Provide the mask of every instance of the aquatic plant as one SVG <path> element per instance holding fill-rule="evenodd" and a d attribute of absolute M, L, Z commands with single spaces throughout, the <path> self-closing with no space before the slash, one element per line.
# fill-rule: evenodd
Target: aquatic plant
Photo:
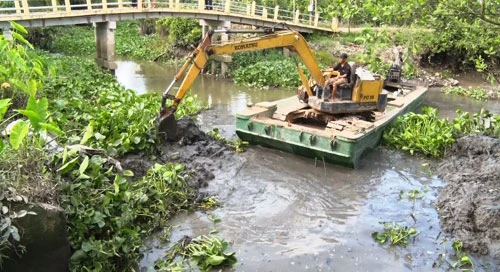
<path fill-rule="evenodd" d="M 192 270 L 190 263 L 194 263 L 200 270 L 205 272 L 216 268 L 231 267 L 235 265 L 237 261 L 235 254 L 235 252 L 228 252 L 229 244 L 224 240 L 218 237 L 211 235 L 202 235 L 192 239 L 188 237 L 185 237 L 171 246 L 167 252 L 164 258 L 160 259 L 155 262 L 155 270 L 160 271 L 181 271 Z M 176 260 L 176 256 L 180 256 L 181 260 Z"/>
<path fill-rule="evenodd" d="M 98 67 L 90 60 L 84 60 L 73 57 L 58 57 L 53 62 L 60 71 L 59 77 L 46 80 L 42 91 L 49 98 L 50 106 L 54 111 L 53 117 L 64 131 L 78 131 L 65 139 L 68 144 L 80 143 L 81 139 L 81 132 L 88 131 L 89 138 L 86 144 L 95 148 L 105 149 L 110 156 L 120 155 L 132 151 L 154 151 L 158 142 L 155 120 L 159 110 L 161 99 L 160 95 L 153 93 L 138 95 L 132 90 L 126 89 L 119 84 L 113 76 Z M 204 108 L 198 97 L 188 95 L 181 103 L 176 113 L 176 117 L 191 115 L 196 113 Z"/>
<path fill-rule="evenodd" d="M 157 56 L 164 52 L 168 44 L 155 34 L 141 36 L 139 33 L 139 27 L 137 21 L 118 21 L 115 33 L 115 55 L 140 60 L 152 60 Z M 61 27 L 54 27 L 56 34 L 52 40 L 51 51 L 70 56 L 91 56 L 95 55 L 95 39 L 94 28 L 91 26 L 63 26 Z"/>
<path fill-rule="evenodd" d="M 292 59 L 283 59 L 276 61 L 260 61 L 254 64 L 240 68 L 233 73 L 235 83 L 252 87 L 297 87 L 301 85 L 300 77 L 297 71 L 296 65 Z M 307 71 L 301 63 L 301 66 L 306 73 Z"/>
<path fill-rule="evenodd" d="M 224 144 L 228 145 L 232 148 L 237 152 L 240 153 L 245 151 L 249 144 L 247 141 L 244 141 L 238 138 L 239 139 L 233 140 L 229 140 L 222 135 L 220 133 L 218 128 L 213 128 L 212 130 L 207 132 L 207 135 L 220 142 Z"/>
<path fill-rule="evenodd" d="M 453 263 L 450 263 L 451 268 L 456 269 L 467 270 L 474 271 L 474 265 L 471 259 L 463 250 L 463 243 L 459 240 L 454 240 L 452 244 L 452 247 L 454 252 L 454 256 L 457 260 Z"/>
<path fill-rule="evenodd" d="M 188 186 L 183 177 L 181 166 L 172 164 L 156 165 L 147 171 L 145 176 L 132 182 L 128 181 L 126 177 L 134 174 L 130 171 L 126 171 L 121 174 L 117 172 L 117 166 L 106 156 L 97 155 L 77 154 L 83 150 L 74 149 L 70 150 L 66 149 L 63 154 L 54 158 L 54 164 L 59 166 L 58 171 L 63 177 L 72 181 L 63 185 L 63 193 L 61 197 L 61 205 L 65 210 L 68 220 L 69 240 L 74 252 L 71 258 L 71 271 L 124 271 L 132 268 L 138 261 L 140 256 L 139 249 L 142 244 L 142 239 L 164 224 L 177 210 L 189 208 L 194 202 L 194 191 Z"/>
<path fill-rule="evenodd" d="M 477 87 L 473 88 L 471 87 L 465 88 L 461 86 L 448 86 L 442 88 L 441 91 L 446 94 L 455 94 L 469 97 L 482 101 L 488 100 L 489 96 L 489 92 L 481 87 Z"/>
<path fill-rule="evenodd" d="M 414 227 L 401 226 L 392 221 L 392 224 L 384 222 L 379 222 L 384 226 L 384 230 L 382 233 L 376 232 L 372 232 L 372 236 L 375 241 L 381 244 L 388 242 L 392 245 L 401 245 L 406 246 L 408 243 L 411 236 L 417 235 L 417 231 Z"/>
<path fill-rule="evenodd" d="M 424 107 L 421 114 L 414 113 L 412 112 L 398 118 L 394 124 L 389 129 L 385 131 L 383 136 L 384 142 L 387 146 L 407 151 L 413 155 L 416 151 L 432 157 L 441 157 L 444 153 L 445 149 L 453 144 L 456 138 L 462 135 L 469 134 L 482 134 L 495 137 L 500 137 L 500 115 L 495 115 L 486 110 L 482 109 L 478 112 L 472 115 L 459 109 L 457 111 L 458 116 L 450 122 L 446 119 L 439 119 L 437 109 L 428 107 Z"/>
<path fill-rule="evenodd" d="M 388 146 L 407 151 L 413 155 L 415 151 L 419 151 L 426 155 L 434 157 L 438 157 L 442 156 L 444 149 L 454 143 L 454 130 L 449 124 L 447 120 L 440 120 L 438 116 L 438 110 L 430 107 L 424 107 L 421 114 L 411 112 L 403 116 L 398 117 L 395 123 L 389 129 L 385 131 L 383 137 L 385 142 Z"/>

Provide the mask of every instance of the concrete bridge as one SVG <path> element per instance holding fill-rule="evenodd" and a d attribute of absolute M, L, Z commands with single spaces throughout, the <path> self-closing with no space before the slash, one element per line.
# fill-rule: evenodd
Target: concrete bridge
<path fill-rule="evenodd" d="M 338 31 L 338 24 L 336 20 L 324 20 L 317 14 L 302 14 L 298 11 L 294 12 L 282 9 L 278 6 L 274 7 L 258 6 L 255 2 L 249 3 L 232 0 L 213 0 L 211 6 L 206 6 L 204 0 L 139 0 L 135 1 L 113 0 L 103 0 L 98 2 L 91 0 L 80 0 L 77 5 L 74 0 L 42 0 L 38 1 L 20 0 L 0 0 L 0 27 L 4 32 L 9 31 L 10 26 L 9 21 L 14 21 L 27 27 L 38 27 L 64 25 L 85 24 L 93 23 L 95 27 L 96 39 L 96 60 L 100 66 L 113 70 L 117 68 L 114 62 L 114 30 L 116 26 L 116 21 L 136 19 L 172 17 L 178 17 L 199 19 L 205 33 L 208 28 L 231 28 L 231 24 L 238 24 L 277 29 L 292 29 L 306 33 L 318 32 L 331 33 Z M 223 34 L 222 41 L 227 40 L 228 36 Z"/>

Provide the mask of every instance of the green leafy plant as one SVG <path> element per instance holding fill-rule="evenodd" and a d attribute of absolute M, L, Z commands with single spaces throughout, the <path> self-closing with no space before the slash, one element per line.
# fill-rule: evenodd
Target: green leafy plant
<path fill-rule="evenodd" d="M 168 36 L 170 41 L 177 46 L 185 46 L 194 45 L 198 44 L 202 37 L 202 31 L 200 26 L 197 20 L 189 18 L 163 18 L 156 21 L 156 30 L 164 36 Z"/>
<path fill-rule="evenodd" d="M 215 128 L 211 130 L 213 131 L 209 131 L 208 130 L 207 135 L 220 142 L 224 144 L 226 144 L 233 148 L 236 152 L 240 153 L 245 151 L 249 143 L 238 138 L 237 140 L 229 140 L 222 135 L 220 133 L 218 128 Z"/>
<path fill-rule="evenodd" d="M 428 107 L 424 107 L 421 114 L 417 114 L 412 112 L 403 116 L 398 118 L 391 128 L 385 131 L 383 136 L 385 143 L 389 146 L 404 150 L 414 154 L 415 151 L 419 151 L 426 155 L 434 157 L 438 157 L 442 156 L 444 149 L 454 143 L 454 130 L 449 124 L 447 120 L 440 120 L 438 116 L 438 110 Z"/>
<path fill-rule="evenodd" d="M 71 182 L 64 185 L 61 205 L 65 210 L 68 218 L 69 240 L 74 252 L 71 258 L 72 270 L 81 271 L 93 270 L 108 271 L 123 271 L 131 268 L 139 259 L 139 249 L 142 244 L 141 239 L 149 235 L 156 229 L 164 225 L 169 218 L 178 210 L 189 208 L 194 202 L 193 190 L 187 184 L 181 174 L 183 167 L 179 165 L 156 165 L 147 172 L 145 176 L 133 182 L 128 182 L 125 176 L 132 176 L 131 171 L 126 171 L 122 174 L 117 173 L 115 166 L 108 158 L 98 155 L 77 155 L 78 151 L 74 149 L 65 151 L 60 155 L 56 157 L 54 163 L 59 166 L 58 172 Z"/>
<path fill-rule="evenodd" d="M 466 269 L 472 271 L 474 271 L 474 265 L 471 259 L 463 250 L 463 244 L 460 240 L 456 240 L 452 242 L 452 247 L 453 249 L 455 254 L 454 254 L 457 261 L 452 264 L 450 262 L 450 266 L 454 269 L 459 269 L 463 270 Z"/>
<path fill-rule="evenodd" d="M 203 199 L 199 205 L 201 209 L 206 210 L 210 210 L 216 207 L 220 206 L 220 202 L 218 198 L 215 196 L 210 196 L 203 198 Z"/>
<path fill-rule="evenodd" d="M 392 245 L 399 245 L 406 246 L 408 243 L 410 238 L 417 235 L 416 229 L 412 227 L 402 226 L 399 225 L 394 222 L 392 224 L 383 222 L 379 222 L 384 226 L 384 230 L 382 233 L 376 232 L 372 232 L 372 236 L 375 241 L 381 244 L 388 242 Z"/>
<path fill-rule="evenodd" d="M 211 236 L 206 236 L 204 235 L 199 237 L 194 238 L 191 242 L 187 247 L 187 253 L 190 257 L 198 266 L 202 271 L 208 271 L 214 268 L 218 268 L 226 266 L 231 267 L 237 262 L 234 252 L 227 253 L 228 246 L 227 242 L 217 237 Z"/>
<path fill-rule="evenodd" d="M 449 86 L 442 88 L 442 92 L 446 94 L 455 94 L 463 96 L 465 96 L 473 98 L 477 100 L 484 101 L 488 100 L 489 96 L 489 92 L 481 87 L 476 87 L 474 88 L 470 87 L 466 88 L 459 86 Z"/>
<path fill-rule="evenodd" d="M 233 73 L 235 83 L 252 87 L 297 87 L 301 85 L 301 81 L 294 62 L 288 58 L 276 61 L 260 61 L 245 67 L 240 68 Z M 307 70 L 301 65 L 301 66 L 306 73 Z"/>

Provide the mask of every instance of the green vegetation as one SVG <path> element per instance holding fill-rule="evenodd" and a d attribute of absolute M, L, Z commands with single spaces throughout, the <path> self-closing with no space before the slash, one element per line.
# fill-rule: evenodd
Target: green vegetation
<path fill-rule="evenodd" d="M 195 190 L 187 184 L 183 166 L 178 164 L 156 164 L 142 177 L 135 177 L 131 170 L 122 168 L 120 164 L 113 156 L 120 156 L 131 152 L 144 153 L 153 156 L 157 153 L 155 146 L 161 139 L 156 135 L 154 121 L 159 110 L 160 98 L 158 94 L 138 95 L 120 86 L 113 77 L 97 67 L 92 61 L 71 57 L 51 57 L 32 53 L 31 46 L 23 37 L 27 32 L 22 26 L 12 23 L 14 40 L 8 41 L 0 34 L 0 47 L 6 49 L 0 56 L 0 81 L 2 89 L 0 103 L 0 130 L 11 137 L 0 139 L 0 238 L 0 264 L 7 249 L 23 250 L 15 220 L 31 213 L 25 210 L 10 209 L 13 202 L 40 202 L 59 203 L 66 211 L 69 239 L 73 252 L 71 263 L 71 271 L 127 271 L 133 269 L 140 257 L 139 249 L 142 245 L 142 239 L 164 226 L 166 221 L 179 210 L 196 208 Z M 188 96 L 176 112 L 178 117 L 200 111 L 201 105 L 196 97 Z M 206 205 L 215 205 L 213 200 Z"/>
<path fill-rule="evenodd" d="M 115 34 L 115 53 L 117 56 L 126 57 L 139 60 L 152 60 L 159 55 L 168 49 L 168 45 L 155 34 L 143 36 L 139 34 L 139 26 L 137 22 L 131 21 L 121 21 L 117 23 L 117 28 Z M 95 45 L 94 28 L 91 26 L 63 26 L 59 27 L 54 27 L 56 33 L 48 50 L 70 56 L 91 56 L 95 55 Z"/>
<path fill-rule="evenodd" d="M 381 244 L 388 242 L 392 245 L 400 245 L 404 246 L 408 245 L 410 237 L 417 235 L 417 230 L 414 228 L 410 228 L 406 226 L 401 226 L 393 222 L 392 224 L 383 222 L 379 222 L 384 226 L 384 230 L 382 233 L 376 232 L 372 232 L 372 236 L 375 241 Z"/>
<path fill-rule="evenodd" d="M 453 269 L 457 269 L 474 271 L 474 265 L 471 259 L 463 250 L 463 244 L 460 240 L 457 240 L 453 241 L 452 246 L 454 253 L 454 257 L 458 260 L 452 264 L 450 262 L 450 265 Z"/>
<path fill-rule="evenodd" d="M 187 18 L 163 18 L 156 21 L 156 32 L 161 34 L 163 36 L 167 36 L 170 42 L 175 46 L 187 47 L 191 45 L 197 45 L 201 41 L 202 35 L 202 31 L 198 21 L 193 19 Z"/>
<path fill-rule="evenodd" d="M 451 122 L 446 119 L 439 119 L 438 114 L 438 110 L 430 107 L 424 107 L 421 114 L 417 114 L 412 112 L 398 118 L 392 126 L 392 127 L 385 131 L 383 136 L 385 144 L 392 147 L 410 152 L 412 155 L 417 151 L 432 157 L 441 157 L 444 153 L 445 149 L 453 144 L 456 138 L 462 135 L 469 134 L 482 134 L 500 138 L 500 115 L 493 115 L 488 111 L 483 109 L 471 116 L 468 112 L 457 110 L 458 117 L 454 118 Z"/>
<path fill-rule="evenodd" d="M 456 87 L 450 86 L 446 87 L 443 87 L 441 91 L 446 94 L 455 94 L 469 97 L 482 101 L 488 100 L 489 96 L 489 92 L 481 87 L 476 87 L 474 88 L 470 87 L 466 88 L 459 86 Z"/>
<path fill-rule="evenodd" d="M 172 245 L 169 250 L 164 259 L 159 260 L 155 262 L 155 269 L 158 271 L 182 271 L 191 270 L 190 262 L 195 263 L 200 270 L 205 272 L 213 269 L 225 267 L 232 267 L 237 261 L 234 252 L 227 252 L 229 246 L 227 242 L 220 238 L 210 235 L 209 236 L 204 235 L 191 239 L 184 239 Z M 180 255 L 180 260 L 174 260 Z"/>
<path fill-rule="evenodd" d="M 238 138 L 237 140 L 229 140 L 225 138 L 225 137 L 221 135 L 218 128 L 215 128 L 211 130 L 213 131 L 209 131 L 208 130 L 207 135 L 218 141 L 219 141 L 224 144 L 228 145 L 232 148 L 237 152 L 240 153 L 245 151 L 247 146 L 249 145 L 249 143 Z"/>
<path fill-rule="evenodd" d="M 421 191 L 420 190 L 412 189 L 407 192 L 407 196 L 409 200 L 415 201 L 415 200 L 423 198 L 423 195 Z M 400 199 L 403 199 L 405 195 L 405 191 L 403 190 L 401 190 L 399 196 Z"/>

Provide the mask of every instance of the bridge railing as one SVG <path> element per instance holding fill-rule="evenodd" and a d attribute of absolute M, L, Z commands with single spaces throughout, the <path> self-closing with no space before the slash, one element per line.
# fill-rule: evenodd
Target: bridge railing
<path fill-rule="evenodd" d="M 57 13 L 62 17 L 68 16 L 71 13 L 78 11 L 91 11 L 106 10 L 111 13 L 114 10 L 124 11 L 134 9 L 137 11 L 156 11 L 173 10 L 177 11 L 188 10 L 199 10 L 205 12 L 214 12 L 235 15 L 240 15 L 269 20 L 307 26 L 316 27 L 331 28 L 336 29 L 337 25 L 334 21 L 322 18 L 319 14 L 302 14 L 297 11 L 292 11 L 283 9 L 278 6 L 272 7 L 258 5 L 254 2 L 249 3 L 245 1 L 229 0 L 212 0 L 212 9 L 206 9 L 204 0 L 138 0 L 133 2 L 129 0 L 23 0 L 0 0 L 0 20 L 8 20 L 9 14 L 18 18 L 19 16 L 28 21 L 33 14 L 37 17 L 43 13 Z"/>

